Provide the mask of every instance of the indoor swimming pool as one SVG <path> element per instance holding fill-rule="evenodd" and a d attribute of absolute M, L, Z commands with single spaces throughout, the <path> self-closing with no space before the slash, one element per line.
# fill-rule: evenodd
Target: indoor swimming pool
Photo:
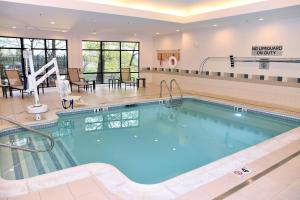
<path fill-rule="evenodd" d="M 0 171 L 2 179 L 13 180 L 27 178 L 79 165 L 90 163 L 107 163 L 114 166 L 134 182 L 145 184 L 152 184 L 161 182 L 200 167 L 271 138 L 296 127 L 300 126 L 300 120 L 292 118 L 255 111 L 250 109 L 244 112 L 234 110 L 233 106 L 216 103 L 190 98 L 184 98 L 181 106 L 169 107 L 156 101 L 152 102 L 122 106 L 110 107 L 95 113 L 93 109 L 76 112 L 60 113 L 58 121 L 42 129 L 53 136 L 56 142 L 52 151 L 40 153 L 33 153 L 14 150 L 7 148 L 0 148 Z M 45 138 L 20 130 L 14 133 L 10 133 L 6 131 L 1 132 L 0 142 L 30 148 L 46 148 L 50 145 Z"/>

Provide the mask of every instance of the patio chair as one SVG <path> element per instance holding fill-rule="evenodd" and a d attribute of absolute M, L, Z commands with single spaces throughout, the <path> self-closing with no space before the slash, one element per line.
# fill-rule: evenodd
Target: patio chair
<path fill-rule="evenodd" d="M 127 85 L 134 86 L 135 86 L 136 81 L 135 81 L 133 77 L 131 77 L 131 75 L 130 68 L 121 68 L 121 83 L 124 83 L 125 85 L 125 89 L 126 91 L 126 87 Z"/>
<path fill-rule="evenodd" d="M 12 95 L 12 91 L 15 90 L 19 90 L 22 94 L 22 98 L 24 98 L 24 94 L 25 90 L 23 82 L 21 78 L 18 70 L 12 69 L 6 69 L 5 71 L 6 77 L 7 75 L 8 83 L 11 97 Z M 45 84 L 44 82 L 40 84 L 37 89 L 38 94 L 39 94 L 39 90 L 41 86 L 42 87 L 42 91 L 44 94 L 44 88 Z"/>
<path fill-rule="evenodd" d="M 69 79 L 71 88 L 72 91 L 72 85 L 74 85 L 78 86 L 78 92 L 80 92 L 80 88 L 84 88 L 86 91 L 89 87 L 92 91 L 92 88 L 93 84 L 91 83 L 86 82 L 83 78 L 80 78 L 80 76 L 79 69 L 77 68 L 69 68 L 68 71 L 69 75 Z"/>
<path fill-rule="evenodd" d="M 24 98 L 24 89 L 25 89 L 22 81 L 18 70 L 14 70 L 8 69 L 10 70 L 5 70 L 6 75 L 8 80 L 10 93 L 12 96 L 12 90 L 19 90 L 22 94 L 22 98 Z"/>

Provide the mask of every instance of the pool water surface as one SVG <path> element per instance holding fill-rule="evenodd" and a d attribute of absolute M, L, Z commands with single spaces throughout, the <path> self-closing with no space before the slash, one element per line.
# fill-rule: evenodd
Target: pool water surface
<path fill-rule="evenodd" d="M 130 179 L 136 182 L 146 184 L 158 183 L 207 164 L 283 133 L 300 125 L 299 120 L 267 115 L 257 112 L 234 112 L 233 107 L 187 98 L 181 106 L 169 108 L 162 104 L 155 103 L 139 104 L 111 108 L 107 111 L 94 113 L 90 112 L 66 114 L 60 116 L 58 122 L 52 127 L 42 129 L 55 137 L 55 145 L 53 151 L 41 153 L 32 153 L 0 148 L 0 170 L 2 178 L 11 180 L 27 178 L 87 163 L 109 163 L 116 167 Z M 18 131 L 17 133 L 9 134 L 0 138 L 0 142 L 32 148 L 46 148 L 49 142 L 43 138 L 24 131 Z"/>

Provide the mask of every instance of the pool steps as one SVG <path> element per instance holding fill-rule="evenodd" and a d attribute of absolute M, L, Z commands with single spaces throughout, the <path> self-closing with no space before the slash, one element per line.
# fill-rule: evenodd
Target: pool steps
<path fill-rule="evenodd" d="M 71 167 L 78 166 L 77 162 L 69 151 L 61 140 L 56 140 L 55 142 L 56 144 L 52 150 L 47 152 L 40 153 L 19 151 L 15 149 L 6 149 L 6 151 L 0 151 L 0 157 L 4 156 L 8 158 L 11 162 L 7 165 L 5 169 L 1 168 L 1 176 L 5 179 L 13 180 L 16 179 L 21 179 L 60 170 Z M 49 142 L 45 139 L 41 140 L 41 144 L 37 144 L 32 137 L 27 137 L 28 141 L 27 145 L 29 148 L 33 148 L 39 145 L 49 146 Z M 1 140 L 7 140 L 7 143 L 12 143 L 18 139 L 15 135 L 4 136 L 7 137 Z"/>

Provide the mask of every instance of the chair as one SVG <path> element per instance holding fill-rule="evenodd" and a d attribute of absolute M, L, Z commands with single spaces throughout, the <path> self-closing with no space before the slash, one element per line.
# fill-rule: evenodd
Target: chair
<path fill-rule="evenodd" d="M 126 87 L 127 85 L 134 86 L 135 86 L 135 82 L 136 83 L 133 77 L 131 77 L 131 75 L 130 68 L 121 68 L 121 83 L 124 83 L 125 85 L 125 89 L 126 91 Z"/>
<path fill-rule="evenodd" d="M 12 94 L 12 90 L 19 90 L 22 94 L 22 98 L 24 98 L 24 86 L 23 84 L 18 70 L 14 70 L 8 69 L 10 70 L 5 70 L 6 75 L 8 80 L 9 86 L 10 94 Z"/>
<path fill-rule="evenodd" d="M 72 85 L 74 85 L 78 86 L 78 92 L 80 92 L 79 88 L 84 88 L 86 90 L 90 87 L 92 90 L 92 86 L 93 84 L 87 82 L 82 78 L 80 78 L 79 71 L 79 69 L 77 68 L 69 68 L 68 70 L 70 83 L 71 89 L 72 91 Z"/>

